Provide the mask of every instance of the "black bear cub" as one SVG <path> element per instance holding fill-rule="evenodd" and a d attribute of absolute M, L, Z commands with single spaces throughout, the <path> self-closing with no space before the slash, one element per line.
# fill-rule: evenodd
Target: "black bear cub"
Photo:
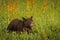
<path fill-rule="evenodd" d="M 12 20 L 10 24 L 9 24 L 7 29 L 8 31 L 8 32 L 12 31 L 21 32 L 19 33 L 26 31 L 27 33 L 31 33 L 32 32 L 32 28 L 34 23 L 33 24 L 33 20 L 32 17 L 33 19 L 32 15 L 30 18 L 24 18 L 23 16 L 23 20 L 16 19 Z"/>

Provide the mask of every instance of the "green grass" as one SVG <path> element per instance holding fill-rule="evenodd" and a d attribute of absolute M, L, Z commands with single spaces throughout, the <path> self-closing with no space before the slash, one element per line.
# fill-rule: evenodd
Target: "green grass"
<path fill-rule="evenodd" d="M 55 3 L 55 7 L 56 7 L 56 9 L 53 8 L 51 8 L 51 2 L 52 2 L 52 0 L 49 1 L 47 0 L 46 4 L 47 3 L 47 6 L 46 9 L 44 10 L 44 12 L 42 10 L 43 8 L 42 6 L 44 2 L 40 0 L 40 1 L 36 1 L 36 4 L 37 4 L 36 8 L 33 7 L 33 4 L 31 4 L 31 6 L 30 6 L 30 11 L 26 10 L 26 2 L 25 1 L 22 1 L 22 2 L 18 0 L 18 1 L 21 4 L 17 6 L 17 5 L 15 9 L 18 8 L 18 11 L 13 13 L 11 11 L 7 11 L 10 10 L 7 8 L 7 2 L 9 2 L 6 0 L 6 5 L 4 5 L 3 1 L 0 2 L 2 4 L 0 6 L 2 7 L 0 8 L 0 40 L 60 40 L 60 1 L 59 0 L 57 0 L 57 3 L 56 3 L 56 0 L 53 0 L 54 3 Z M 14 19 L 17 18 L 17 19 L 21 19 L 22 20 L 22 17 L 29 18 L 30 16 L 33 16 L 33 20 L 35 24 L 32 29 L 33 29 L 33 33 L 32 34 L 28 34 L 26 32 L 25 33 L 19 34 L 15 32 L 12 32 L 12 33 L 7 33 L 7 28 L 9 24 Z M 15 1 L 16 1 L 16 0 Z M 21 2 L 21 3 L 20 2 Z M 23 3 L 24 2 L 24 3 Z M 24 3 L 25 3 L 25 4 Z"/>

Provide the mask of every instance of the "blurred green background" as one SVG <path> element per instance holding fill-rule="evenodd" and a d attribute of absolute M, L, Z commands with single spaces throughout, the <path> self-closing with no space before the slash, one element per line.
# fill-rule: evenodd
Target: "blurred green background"
<path fill-rule="evenodd" d="M 60 0 L 0 0 L 0 40 L 60 40 Z M 22 17 L 29 18 L 31 16 L 33 16 L 33 20 L 35 24 L 35 26 L 33 28 L 33 34 L 29 34 L 29 36 L 27 33 L 17 34 L 16 32 L 8 33 L 7 32 L 7 28 L 9 24 L 12 20 L 17 18 L 18 19 L 22 19 Z"/>

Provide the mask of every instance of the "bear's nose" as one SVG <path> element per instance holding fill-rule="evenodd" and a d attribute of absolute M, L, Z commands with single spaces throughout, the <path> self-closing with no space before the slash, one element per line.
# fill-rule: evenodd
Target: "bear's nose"
<path fill-rule="evenodd" d="M 34 23 L 32 21 L 31 26 L 34 26 Z"/>

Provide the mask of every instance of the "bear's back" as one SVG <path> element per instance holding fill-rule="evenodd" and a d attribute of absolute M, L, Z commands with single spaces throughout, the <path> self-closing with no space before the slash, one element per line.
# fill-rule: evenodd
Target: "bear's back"
<path fill-rule="evenodd" d="M 13 31 L 20 31 L 22 28 L 23 21 L 18 19 L 13 19 L 15 20 L 12 20 L 7 29 Z"/>

